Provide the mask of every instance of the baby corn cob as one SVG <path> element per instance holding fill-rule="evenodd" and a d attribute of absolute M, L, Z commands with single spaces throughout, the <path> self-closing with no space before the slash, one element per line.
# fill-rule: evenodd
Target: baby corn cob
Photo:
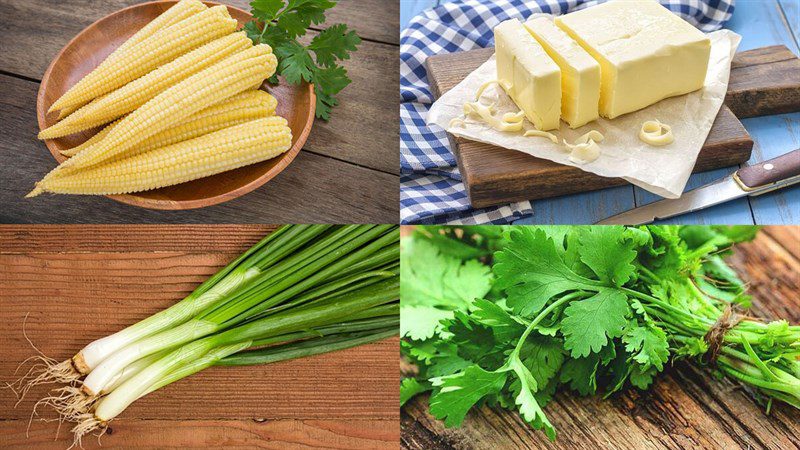
<path fill-rule="evenodd" d="M 181 0 L 142 28 L 122 44 L 113 52 L 109 55 L 107 59 L 115 58 L 156 33 L 161 30 L 208 9 L 203 3 L 198 0 Z"/>
<path fill-rule="evenodd" d="M 224 5 L 219 5 L 183 20 L 159 31 L 115 57 L 106 60 L 71 88 L 51 106 L 48 112 L 74 106 L 91 100 L 122 86 L 189 51 L 215 39 L 231 33 L 236 29 L 238 22 L 230 17 Z"/>
<path fill-rule="evenodd" d="M 39 133 L 39 139 L 50 139 L 65 136 L 98 126 L 111 121 L 134 110 L 171 86 L 235 53 L 252 47 L 252 41 L 241 31 L 212 41 L 170 62 L 102 97 L 94 100 L 66 118 Z"/>
<path fill-rule="evenodd" d="M 260 118 L 273 116 L 278 101 L 271 95 L 261 90 L 250 90 L 236 95 L 220 103 L 211 106 L 191 116 L 174 127 L 163 131 L 147 139 L 139 146 L 127 153 L 115 156 L 112 160 L 116 160 L 193 138 L 241 123 Z M 103 139 L 118 122 L 115 122 L 102 130 L 84 143 L 73 148 L 60 152 L 66 156 L 73 156 Z"/>
<path fill-rule="evenodd" d="M 44 178 L 101 163 L 136 147 L 146 139 L 171 127 L 195 113 L 207 107 L 248 89 L 272 75 L 277 65 L 277 61 L 269 46 L 260 44 L 235 54 L 169 88 L 131 113 L 117 124 L 106 137 L 89 149 L 66 161 Z"/>
<path fill-rule="evenodd" d="M 132 47 L 161 30 L 207 9 L 205 5 L 198 0 L 182 0 L 147 24 L 112 52 L 106 59 L 107 60 L 115 58 L 122 54 Z M 63 108 L 59 112 L 58 120 L 63 119 L 88 102 L 82 102 L 75 105 Z"/>
<path fill-rule="evenodd" d="M 291 148 L 291 131 L 285 119 L 274 116 L 248 122 L 165 147 L 62 177 L 41 181 L 28 197 L 36 196 L 44 192 L 71 194 L 85 194 L 108 195 L 144 191 L 177 184 L 216 174 L 276 157 Z"/>

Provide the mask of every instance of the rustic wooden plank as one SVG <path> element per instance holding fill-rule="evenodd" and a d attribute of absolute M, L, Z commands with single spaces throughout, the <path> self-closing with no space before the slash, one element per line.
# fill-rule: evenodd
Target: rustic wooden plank
<path fill-rule="evenodd" d="M 160 252 L 199 253 L 222 253 L 236 255 L 242 253 L 278 227 L 278 225 L 255 224 L 251 225 L 184 225 L 180 226 L 143 224 L 67 226 L 35 224 L 31 225 L 0 225 L 0 254 L 70 253 L 107 253 L 146 252 L 156 249 Z"/>
<path fill-rule="evenodd" d="M 727 379 L 717 381 L 707 369 L 683 362 L 669 366 L 649 391 L 628 390 L 607 400 L 598 397 L 582 398 L 570 393 L 560 393 L 545 411 L 559 433 L 556 443 L 549 442 L 543 433 L 535 431 L 522 422 L 518 414 L 484 407 L 468 415 L 463 429 L 447 429 L 427 413 L 427 397 L 423 396 L 413 400 L 401 410 L 401 447 L 409 449 L 446 449 L 511 448 L 542 449 L 662 449 L 707 448 L 774 449 L 797 448 L 800 444 L 800 411 L 780 404 L 768 415 L 739 384 Z M 793 252 L 781 246 L 782 241 L 796 246 L 797 240 L 788 240 L 800 233 L 800 227 L 769 227 L 763 231 L 755 242 L 738 245 L 730 262 L 751 286 L 754 297 L 754 315 L 771 318 L 782 317 L 794 323 L 800 322 L 800 301 L 796 296 L 800 283 L 796 275 L 800 269 L 800 261 Z"/>
<path fill-rule="evenodd" d="M 303 151 L 287 169 L 261 188 L 236 200 L 212 207 L 188 211 L 152 211 L 121 204 L 103 197 L 65 196 L 52 196 L 23 199 L 34 183 L 55 166 L 55 161 L 43 144 L 36 140 L 35 93 L 38 87 L 35 83 L 0 74 L 0 155 L 5 163 L 0 166 L 0 179 L 14 181 L 0 184 L 0 221 L 7 223 L 28 222 L 51 223 L 97 222 L 104 223 L 155 222 L 178 222 L 201 223 L 207 222 L 338 223 L 396 223 L 399 202 L 398 177 L 357 166 L 331 158 Z"/>
<path fill-rule="evenodd" d="M 391 174 L 398 173 L 399 111 L 397 104 L 397 91 L 399 84 L 399 72 L 397 68 L 400 47 L 378 43 L 363 42 L 351 60 L 344 63 L 353 82 L 338 95 L 340 102 L 335 108 L 328 123 L 317 119 L 304 149 Z M 396 191 L 399 180 L 394 181 Z"/>
<path fill-rule="evenodd" d="M 67 358 L 86 343 L 135 322 L 178 301 L 208 277 L 275 226 L 131 226 L 128 233 L 122 227 L 38 226 L 0 226 L 0 302 L 4 319 L 0 327 L 3 355 L 0 362 L 0 381 L 12 381 L 15 368 L 32 352 L 25 336 L 52 357 Z M 332 448 L 385 448 L 388 442 L 398 442 L 397 337 L 361 347 L 298 360 L 253 367 L 211 368 L 139 400 L 112 425 L 119 436 L 112 442 L 146 446 L 151 438 L 142 436 L 145 424 L 155 424 L 156 429 L 179 447 L 195 445 L 264 445 L 274 449 L 286 439 L 299 445 L 326 445 Z M 15 397 L 9 389 L 0 390 L 0 446 L 31 445 L 54 435 L 55 423 L 34 426 L 34 441 L 20 443 L 35 398 L 42 396 L 47 388 L 36 389 L 15 409 Z M 196 426 L 196 439 L 161 430 L 170 427 L 181 430 Z M 222 438 L 217 428 L 228 423 L 236 430 Z M 57 236 L 67 241 L 59 246 Z"/>
<path fill-rule="evenodd" d="M 725 102 L 737 117 L 743 118 L 770 115 L 797 111 L 800 107 L 800 59 L 785 46 L 773 46 L 745 52 L 746 57 L 741 58 L 732 65 L 732 74 Z"/>
<path fill-rule="evenodd" d="M 4 57 L 0 63 L 0 70 L 39 80 L 52 59 L 63 46 L 82 29 L 98 19 L 125 7 L 146 1 L 142 0 L 112 0 L 100 1 L 68 0 L 56 2 L 48 0 L 5 0 L 0 7 L 0 20 L 4 25 L 0 30 L 0 41 L 9 44 L 4 46 Z M 398 6 L 393 2 L 382 0 L 340 0 L 336 7 L 328 14 L 329 23 L 344 23 L 356 30 L 363 39 L 396 44 L 399 40 L 398 25 Z M 223 2 L 249 11 L 249 0 L 224 0 Z"/>
<path fill-rule="evenodd" d="M 252 448 L 282 450 L 288 448 L 319 448 L 365 450 L 376 450 L 396 447 L 399 440 L 399 428 L 396 420 L 215 420 L 123 420 L 113 423 L 110 433 L 106 433 L 100 440 L 88 436 L 83 442 L 84 449 L 122 448 L 181 448 L 213 449 Z M 63 450 L 71 444 L 68 431 L 63 428 L 56 440 L 54 424 L 34 423 L 26 436 L 27 420 L 0 421 L 0 447 L 8 450 L 21 449 Z"/>
<path fill-rule="evenodd" d="M 763 232 L 767 234 L 780 245 L 780 246 L 797 259 L 800 260 L 800 226 L 785 226 L 783 227 L 767 227 Z"/>

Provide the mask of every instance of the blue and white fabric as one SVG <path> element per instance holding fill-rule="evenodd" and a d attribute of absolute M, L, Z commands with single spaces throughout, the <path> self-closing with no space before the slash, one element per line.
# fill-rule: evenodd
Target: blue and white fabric
<path fill-rule="evenodd" d="M 470 207 L 464 185 L 444 130 L 426 124 L 425 118 L 433 99 L 426 76 L 425 60 L 430 55 L 463 51 L 493 46 L 493 28 L 502 21 L 515 17 L 523 20 L 534 13 L 562 14 L 599 3 L 604 0 L 456 0 L 425 11 L 411 20 L 409 26 L 401 32 L 400 63 L 400 154 L 401 172 L 400 203 L 401 223 L 507 223 L 532 214 L 531 202 L 525 201 L 499 207 L 476 209 Z M 703 31 L 708 32 L 720 29 L 730 18 L 734 10 L 734 0 L 659 0 L 667 7 Z"/>

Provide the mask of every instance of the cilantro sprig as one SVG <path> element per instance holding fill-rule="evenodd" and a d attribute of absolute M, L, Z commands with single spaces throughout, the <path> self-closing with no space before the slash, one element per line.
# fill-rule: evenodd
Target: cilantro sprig
<path fill-rule="evenodd" d="M 419 227 L 402 242 L 401 279 L 402 355 L 419 368 L 416 375 L 401 382 L 401 402 L 430 391 L 430 412 L 449 426 L 460 426 L 471 408 L 484 404 L 516 410 L 525 421 L 555 440 L 555 429 L 543 410 L 558 389 L 569 389 L 581 395 L 610 395 L 629 386 L 646 390 L 672 358 L 689 358 L 706 365 L 712 346 L 707 335 L 732 308 L 748 306 L 745 284 L 723 260 L 736 243 L 752 239 L 759 228 L 670 226 L 630 227 L 428 227 Z M 747 384 L 770 407 L 775 400 L 800 408 L 800 327 L 781 320 L 768 323 L 744 316 L 716 338 L 722 340 L 712 368 L 717 372 Z"/>
<path fill-rule="evenodd" d="M 316 116 L 325 120 L 329 120 L 332 108 L 339 104 L 336 95 L 351 82 L 346 70 L 339 63 L 350 58 L 351 52 L 356 51 L 361 39 L 344 24 L 335 24 L 317 33 L 306 46 L 298 40 L 305 35 L 312 24 L 319 25 L 325 22 L 325 12 L 337 4 L 329 0 L 255 0 L 250 3 L 255 20 L 248 22 L 244 27 L 245 32 L 254 43 L 264 43 L 270 45 L 279 61 L 276 74 L 269 81 L 277 84 L 277 75 L 282 75 L 289 84 L 298 84 L 304 81 L 314 84 L 316 99 Z"/>

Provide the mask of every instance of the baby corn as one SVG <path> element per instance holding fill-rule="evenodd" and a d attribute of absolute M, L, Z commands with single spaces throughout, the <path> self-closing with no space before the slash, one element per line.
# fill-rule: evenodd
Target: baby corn
<path fill-rule="evenodd" d="M 108 94 L 89 103 L 64 119 L 39 133 L 39 139 L 50 139 L 64 136 L 92 128 L 111 121 L 136 109 L 163 91 L 190 76 L 218 62 L 228 56 L 252 47 L 252 41 L 242 32 L 231 34 L 208 43 L 168 63 Z"/>
<path fill-rule="evenodd" d="M 174 127 L 163 131 L 147 139 L 138 147 L 130 152 L 130 155 L 142 153 L 160 147 L 172 144 L 244 122 L 273 115 L 277 106 L 277 100 L 272 95 L 260 90 L 250 90 L 236 95 L 224 101 L 211 106 L 191 116 Z M 73 156 L 103 139 L 119 121 L 117 121 L 104 128 L 81 145 L 61 152 L 64 156 Z M 128 154 L 116 156 L 114 160 L 120 159 Z"/>
<path fill-rule="evenodd" d="M 50 112 L 84 103 L 120 87 L 189 51 L 215 39 L 231 33 L 236 29 L 238 22 L 230 17 L 225 6 L 221 5 L 208 9 L 161 30 L 113 58 L 107 59 L 85 77 L 72 87 L 49 108 Z"/>
<path fill-rule="evenodd" d="M 248 122 L 121 160 L 64 176 L 41 181 L 28 196 L 32 197 L 44 192 L 71 194 L 85 194 L 108 195 L 144 191 L 177 184 L 212 175 L 273 158 L 288 150 L 291 146 L 291 131 L 285 119 L 274 116 Z"/>
<path fill-rule="evenodd" d="M 198 111 L 248 89 L 264 80 L 273 74 L 277 65 L 277 61 L 269 46 L 260 44 L 245 51 L 233 55 L 171 87 L 143 105 L 120 121 L 99 143 L 68 160 L 45 177 L 57 176 L 59 172 L 67 172 L 101 163 L 134 148 L 150 137 L 173 126 Z"/>
<path fill-rule="evenodd" d="M 161 30 L 207 9 L 205 5 L 198 0 L 182 0 L 160 15 L 137 32 L 111 53 L 106 59 L 107 60 L 115 58 L 124 53 L 129 49 L 139 43 Z M 89 101 L 85 101 L 74 105 L 62 108 L 59 112 L 58 120 L 63 119 L 77 110 Z"/>

